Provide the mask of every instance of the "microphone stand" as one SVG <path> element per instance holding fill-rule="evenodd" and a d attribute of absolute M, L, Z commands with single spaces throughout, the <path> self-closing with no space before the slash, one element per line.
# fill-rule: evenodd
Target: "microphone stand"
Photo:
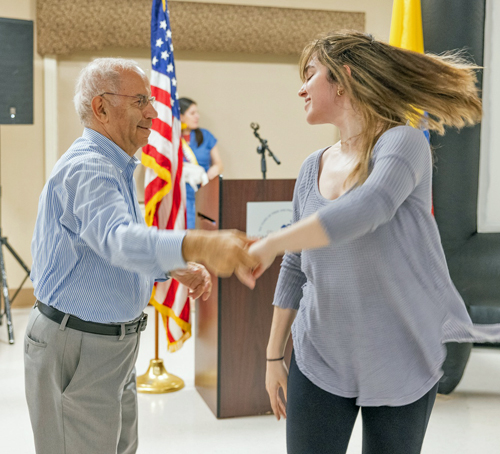
<path fill-rule="evenodd" d="M 261 155 L 261 169 L 264 181 L 266 177 L 267 168 L 265 152 L 267 151 L 270 157 L 272 157 L 276 163 L 276 164 L 280 165 L 281 163 L 279 159 L 275 156 L 268 146 L 267 140 L 261 138 L 257 130 L 261 127 L 256 123 L 252 123 L 250 125 L 254 132 L 254 136 L 260 141 L 260 145 L 257 148 L 257 153 Z"/>

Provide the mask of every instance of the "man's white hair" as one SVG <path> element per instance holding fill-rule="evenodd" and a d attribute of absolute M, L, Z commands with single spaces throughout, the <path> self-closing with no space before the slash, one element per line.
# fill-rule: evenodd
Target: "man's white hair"
<path fill-rule="evenodd" d="M 93 116 L 91 104 L 93 98 L 105 92 L 119 93 L 120 88 L 121 76 L 123 71 L 134 71 L 144 77 L 145 75 L 136 62 L 132 60 L 119 58 L 98 58 L 89 63 L 80 73 L 76 86 L 74 100 L 75 107 L 81 122 L 85 126 L 89 126 Z M 117 101 L 109 99 L 112 103 Z"/>

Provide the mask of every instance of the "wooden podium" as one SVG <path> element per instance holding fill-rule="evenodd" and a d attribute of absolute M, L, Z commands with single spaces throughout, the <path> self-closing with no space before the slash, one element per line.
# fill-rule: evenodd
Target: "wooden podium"
<path fill-rule="evenodd" d="M 272 412 L 265 387 L 266 351 L 273 311 L 272 303 L 281 261 L 280 256 L 257 282 L 255 289 L 251 290 L 239 282 L 235 276 L 223 279 L 213 277 L 213 291 L 208 301 L 196 301 L 195 358 L 195 387 L 217 418 L 265 414 Z M 295 180 L 224 180 L 220 176 L 200 189 L 196 196 L 196 228 L 209 230 L 230 229 L 246 230 L 247 202 L 282 201 L 291 201 Z M 287 350 L 289 356 L 291 348 L 289 344 Z"/>

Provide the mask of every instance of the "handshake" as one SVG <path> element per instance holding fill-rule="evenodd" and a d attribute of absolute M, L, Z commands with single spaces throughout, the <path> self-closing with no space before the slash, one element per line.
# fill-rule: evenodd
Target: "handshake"
<path fill-rule="evenodd" d="M 273 262 L 276 255 L 266 243 L 266 239 L 260 240 L 250 239 L 242 232 L 235 230 L 216 231 L 194 230 L 189 230 L 183 240 L 182 251 L 184 258 L 188 263 L 188 267 L 184 270 L 176 270 L 171 272 L 171 276 L 190 289 L 190 297 L 207 299 L 211 290 L 211 282 L 210 277 L 204 266 L 199 265 L 200 263 L 206 266 L 213 274 L 223 277 L 229 277 L 234 273 L 243 284 L 252 289 L 254 288 L 256 280 Z"/>

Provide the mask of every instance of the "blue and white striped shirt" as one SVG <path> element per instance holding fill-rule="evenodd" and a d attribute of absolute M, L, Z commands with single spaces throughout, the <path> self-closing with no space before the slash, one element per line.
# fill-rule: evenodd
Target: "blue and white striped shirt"
<path fill-rule="evenodd" d="M 113 142 L 95 131 L 85 127 L 83 136 L 76 140 L 56 164 L 40 196 L 37 219 L 31 247 L 33 262 L 31 277 L 36 298 L 46 304 L 85 320 L 102 323 L 125 322 L 137 318 L 149 301 L 154 281 L 166 279 L 166 271 L 186 267 L 181 250 L 185 232 L 161 231 L 146 226 L 138 206 L 133 173 L 139 161 L 135 157 L 131 157 Z"/>

